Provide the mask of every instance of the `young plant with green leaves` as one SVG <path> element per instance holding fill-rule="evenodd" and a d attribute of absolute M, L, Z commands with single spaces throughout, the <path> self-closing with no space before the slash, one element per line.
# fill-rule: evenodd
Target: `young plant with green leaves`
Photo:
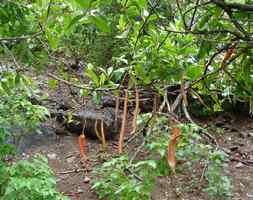
<path fill-rule="evenodd" d="M 97 168 L 95 171 L 96 178 L 93 184 L 93 188 L 96 189 L 101 199 L 107 197 L 110 199 L 151 199 L 151 194 L 155 187 L 155 181 L 157 177 L 162 177 L 171 176 L 172 172 L 169 167 L 167 160 L 167 151 L 169 138 L 169 134 L 171 129 L 168 125 L 168 118 L 158 117 L 153 127 L 145 138 L 145 146 L 143 146 L 143 150 L 145 150 L 145 159 L 141 160 L 129 158 L 126 155 L 115 158 L 113 158 Z M 178 141 L 176 148 L 176 156 L 178 160 L 184 161 L 183 164 L 177 166 L 176 173 L 185 172 L 191 174 L 192 182 L 187 185 L 192 185 L 192 188 L 199 188 L 203 191 L 208 193 L 210 196 L 228 198 L 231 196 L 232 187 L 230 179 L 227 175 L 227 158 L 223 152 L 210 145 L 205 143 L 199 134 L 200 129 L 194 125 L 190 124 L 181 126 L 182 134 Z M 193 171 L 197 165 L 202 171 L 200 172 Z M 184 186 L 176 185 L 179 188 Z"/>
<path fill-rule="evenodd" d="M 36 89 L 32 82 L 32 80 L 25 76 L 18 73 L 10 72 L 2 72 L 0 79 L 0 155 L 0 200 L 32 200 L 36 199 L 41 200 L 63 200 L 68 198 L 62 196 L 56 189 L 56 182 L 52 172 L 48 165 L 46 158 L 38 156 L 30 162 L 22 160 L 14 163 L 9 163 L 5 161 L 6 157 L 11 155 L 15 155 L 15 149 L 13 145 L 6 143 L 10 137 L 17 139 L 21 137 L 24 134 L 37 128 L 40 121 L 45 120 L 49 114 L 47 109 L 39 105 L 31 104 L 31 97 L 36 94 Z"/>

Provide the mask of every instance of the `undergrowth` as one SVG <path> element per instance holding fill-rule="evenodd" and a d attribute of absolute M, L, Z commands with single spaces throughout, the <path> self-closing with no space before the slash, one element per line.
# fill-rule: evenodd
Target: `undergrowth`
<path fill-rule="evenodd" d="M 172 176 L 172 173 L 167 162 L 167 152 L 169 137 L 171 129 L 166 118 L 161 117 L 156 119 L 155 125 L 150 130 L 145 139 L 145 143 L 143 151 L 145 151 L 146 158 L 142 160 L 134 159 L 128 155 L 123 155 L 119 157 L 113 158 L 97 168 L 94 172 L 97 178 L 93 183 L 93 187 L 98 193 L 100 199 L 107 198 L 112 200 L 117 199 L 128 200 L 147 199 L 151 199 L 152 192 L 155 188 L 155 182 L 158 177 Z M 177 149 L 176 153 L 177 159 L 184 163 L 177 165 L 176 173 L 179 174 L 183 171 L 191 175 L 192 182 L 187 184 L 192 186 L 191 187 L 208 193 L 208 195 L 215 197 L 229 198 L 231 195 L 231 191 L 232 187 L 230 179 L 227 175 L 227 171 L 226 157 L 223 152 L 202 140 L 200 128 L 192 124 L 186 124 L 181 127 L 182 134 L 177 143 Z M 176 185 L 177 188 L 184 188 L 184 185 Z M 193 171 L 197 165 L 200 171 Z"/>
<path fill-rule="evenodd" d="M 48 114 L 47 109 L 39 105 L 35 105 L 31 103 L 30 98 L 37 92 L 31 80 L 27 77 L 16 73 L 8 73 L 10 72 L 0 74 L 0 149 L 0 200 L 64 200 L 68 198 L 62 196 L 56 189 L 56 182 L 52 172 L 47 163 L 47 159 L 41 156 L 36 156 L 31 162 L 23 160 L 15 162 L 7 162 L 5 158 L 15 155 L 15 146 L 6 142 L 10 137 L 16 138 L 20 138 L 23 133 L 36 129 L 39 122 L 45 119 Z"/>

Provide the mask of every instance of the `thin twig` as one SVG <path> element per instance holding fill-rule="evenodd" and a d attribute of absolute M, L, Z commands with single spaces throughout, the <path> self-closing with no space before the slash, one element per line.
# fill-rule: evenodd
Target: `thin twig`
<path fill-rule="evenodd" d="M 74 169 L 72 170 L 71 170 L 59 172 L 57 174 L 61 175 L 74 173 L 85 172 L 88 170 L 86 169 Z"/>
<path fill-rule="evenodd" d="M 191 30 L 195 19 L 195 16 L 197 12 L 197 10 L 199 6 L 198 7 L 200 0 L 197 0 L 196 3 L 193 13 L 190 23 L 189 30 Z"/>
<path fill-rule="evenodd" d="M 89 90 L 94 91 L 110 91 L 119 89 L 119 86 L 118 86 L 111 88 L 93 88 L 86 85 L 79 85 L 65 80 L 53 74 L 48 72 L 47 75 L 52 78 L 61 82 L 67 85 L 68 85 L 81 89 Z"/>
<path fill-rule="evenodd" d="M 135 97 L 136 95 L 135 101 L 136 99 L 135 103 L 135 107 L 134 114 L 132 122 L 132 129 L 131 134 L 135 134 L 137 127 L 137 119 L 139 112 L 139 103 L 140 105 L 139 96 L 139 91 L 137 87 L 135 89 Z"/>
<path fill-rule="evenodd" d="M 130 162 L 130 166 L 131 165 L 140 152 L 144 146 L 146 142 L 145 139 L 144 140 L 140 146 L 139 144 L 139 146 L 136 150 L 134 154 L 131 158 L 129 164 Z"/>
<path fill-rule="evenodd" d="M 156 4 L 152 7 L 151 8 L 151 9 L 148 16 L 146 17 L 138 33 L 137 38 L 135 42 L 135 45 L 134 45 L 136 48 L 139 39 L 141 35 L 142 34 L 144 29 L 147 24 L 149 19 L 153 14 L 156 8 L 160 3 L 160 0 L 157 0 Z"/>
<path fill-rule="evenodd" d="M 0 38 L 0 42 L 5 41 L 17 41 L 30 39 L 36 37 L 37 37 L 37 36 L 42 34 L 42 31 L 41 31 L 34 33 L 34 34 L 22 36 L 16 37 L 12 37 Z"/>

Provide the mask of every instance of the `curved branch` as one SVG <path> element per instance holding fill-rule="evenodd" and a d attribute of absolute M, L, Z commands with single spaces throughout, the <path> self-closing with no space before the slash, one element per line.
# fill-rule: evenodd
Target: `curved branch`
<path fill-rule="evenodd" d="M 231 9 L 242 11 L 253 11 L 253 4 L 248 4 L 232 3 L 227 3 L 222 0 L 212 0 L 213 3 L 221 7 Z"/>

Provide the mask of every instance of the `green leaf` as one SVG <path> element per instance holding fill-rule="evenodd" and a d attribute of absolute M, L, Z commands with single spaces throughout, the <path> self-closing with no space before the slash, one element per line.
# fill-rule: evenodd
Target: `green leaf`
<path fill-rule="evenodd" d="M 92 64 L 88 64 L 86 71 L 86 73 L 85 73 L 92 81 L 95 85 L 97 87 L 99 87 L 99 78 L 95 72 L 94 73 L 94 68 Z"/>
<path fill-rule="evenodd" d="M 93 92 L 92 98 L 93 102 L 97 105 L 99 105 L 101 102 L 102 97 L 101 94 L 100 94 L 95 91 L 96 92 Z"/>
<path fill-rule="evenodd" d="M 92 16 L 88 19 L 90 19 L 90 22 L 94 23 L 97 27 L 98 28 L 102 31 L 106 33 L 111 33 L 111 28 L 109 24 L 105 18 L 101 16 Z"/>
<path fill-rule="evenodd" d="M 21 80 L 22 77 L 20 73 L 17 73 L 15 77 L 15 85 L 18 86 L 20 84 Z"/>
<path fill-rule="evenodd" d="M 58 81 L 54 79 L 48 79 L 48 85 L 50 89 L 56 89 L 57 85 L 58 85 Z"/>
<path fill-rule="evenodd" d="M 67 30 L 68 30 L 81 19 L 86 15 L 82 14 L 80 15 L 78 15 L 73 18 L 68 25 L 66 29 Z"/>
<path fill-rule="evenodd" d="M 143 9 L 144 8 L 146 8 L 146 3 L 147 5 L 146 0 L 136 0 L 136 4 L 137 3 L 139 7 Z"/>
<path fill-rule="evenodd" d="M 89 95 L 89 91 L 84 89 L 80 89 L 79 94 L 81 97 L 85 97 Z"/>
<path fill-rule="evenodd" d="M 55 50 L 57 49 L 60 39 L 58 35 L 52 30 L 46 29 L 46 35 L 49 43 L 52 49 Z"/>
<path fill-rule="evenodd" d="M 226 3 L 236 3 L 245 4 L 247 2 L 244 0 L 225 0 Z"/>
<path fill-rule="evenodd" d="M 10 90 L 7 84 L 5 83 L 7 82 L 2 82 L 1 85 L 4 91 L 9 95 L 10 95 Z"/>
<path fill-rule="evenodd" d="M 74 2 L 80 6 L 82 8 L 86 9 L 90 6 L 91 2 L 91 0 L 74 0 Z"/>
<path fill-rule="evenodd" d="M 103 86 L 107 78 L 105 74 L 103 72 L 99 77 L 100 86 Z"/>
<path fill-rule="evenodd" d="M 131 23 L 129 23 L 126 28 L 125 31 L 120 34 L 121 35 L 116 36 L 116 38 L 123 39 L 123 38 L 127 38 L 129 32 L 131 28 Z"/>

